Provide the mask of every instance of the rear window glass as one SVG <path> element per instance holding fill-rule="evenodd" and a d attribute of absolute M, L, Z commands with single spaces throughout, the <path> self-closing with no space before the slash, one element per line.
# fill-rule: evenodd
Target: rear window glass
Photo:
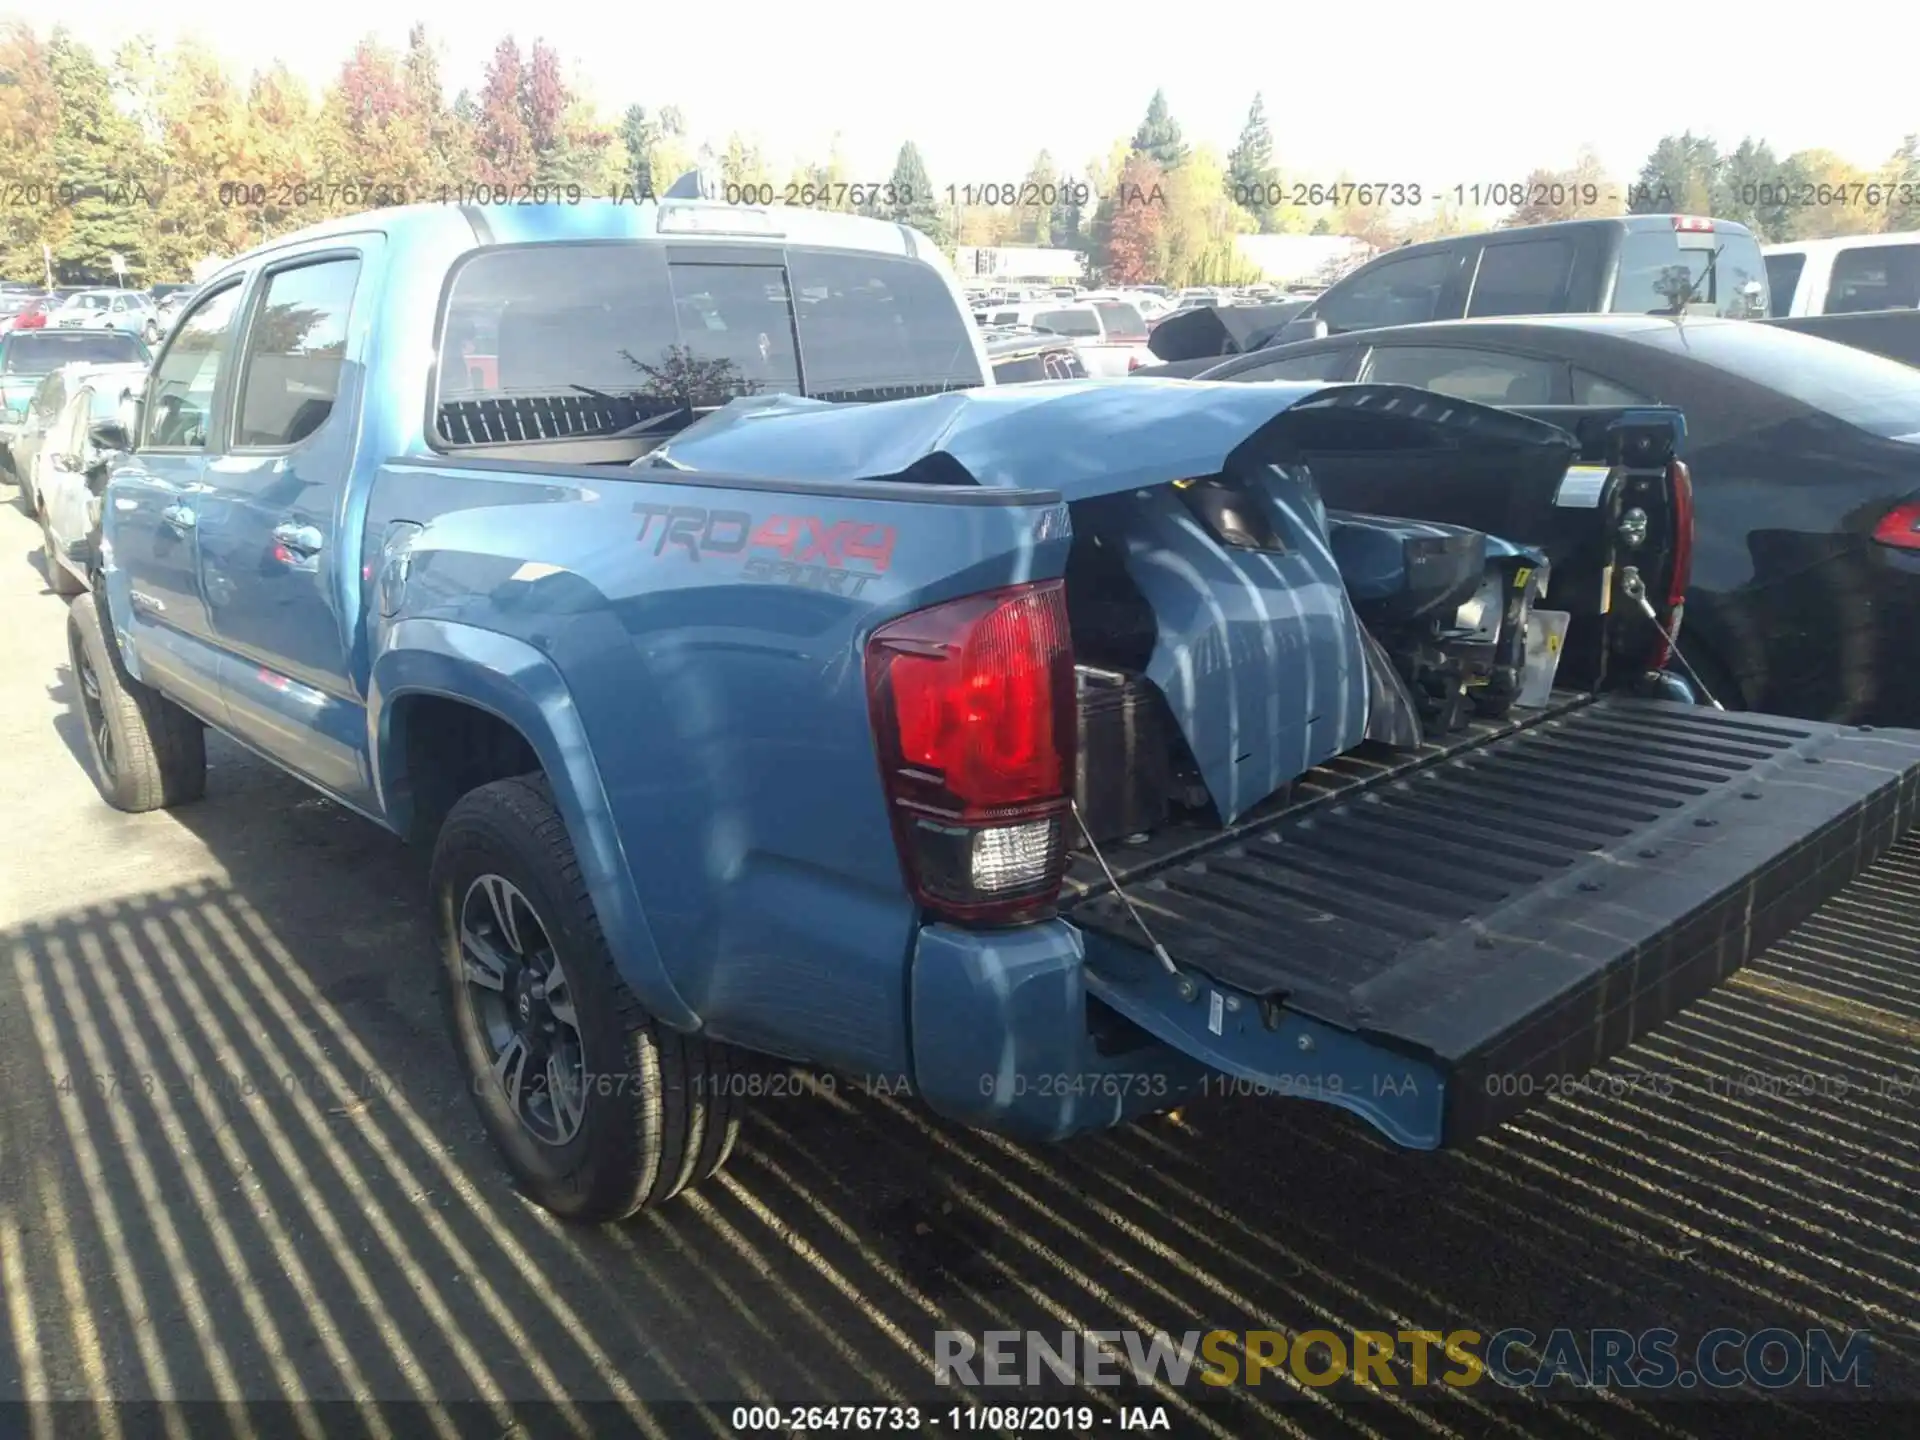
<path fill-rule="evenodd" d="M 1912 309 L 1920 306 L 1920 244 L 1861 246 L 1841 250 L 1834 258 L 1828 295 L 1824 307 L 1826 313 L 1857 313 L 1888 309 Z"/>
<path fill-rule="evenodd" d="M 1805 267 L 1807 256 L 1803 253 L 1784 253 L 1765 257 L 1764 262 L 1770 294 L 1770 315 L 1782 318 L 1790 314 L 1799 278 Z"/>
<path fill-rule="evenodd" d="M 1102 333 L 1098 316 L 1091 310 L 1062 309 L 1039 312 L 1032 322 L 1033 328 L 1055 334 L 1079 337 L 1099 337 Z"/>
<path fill-rule="evenodd" d="M 1727 232 L 1698 233 L 1667 230 L 1630 231 L 1622 238 L 1611 311 L 1621 313 L 1671 314 L 1692 289 L 1689 313 L 1712 313 L 1728 319 L 1761 318 L 1768 313 L 1768 273 L 1758 246 L 1750 234 Z M 1719 259 L 1708 268 L 1717 250 Z"/>
<path fill-rule="evenodd" d="M 792 251 L 790 262 L 806 394 L 831 401 L 866 401 L 908 397 L 977 386 L 984 382 L 972 333 L 941 274 L 920 262 L 852 252 Z"/>
<path fill-rule="evenodd" d="M 1869 352 L 1771 326 L 1705 325 L 1667 327 L 1633 332 L 1628 338 L 1640 343 L 1653 344 L 1739 376 L 1883 438 L 1907 437 L 1920 432 L 1920 369 Z"/>
<path fill-rule="evenodd" d="M 1566 239 L 1546 239 L 1525 242 L 1489 243 L 1482 252 L 1467 312 L 1469 316 L 1518 316 L 1560 313 L 1567 308 L 1570 283 L 1578 248 Z"/>
<path fill-rule="evenodd" d="M 145 349 L 133 336 L 110 330 L 64 332 L 60 331 L 30 330 L 12 332 L 5 347 L 4 371 L 13 374 L 45 374 L 65 364 L 76 362 L 102 363 L 145 362 L 148 358 Z"/>
<path fill-rule="evenodd" d="M 1148 332 L 1144 319 L 1133 305 L 1120 302 L 1098 302 L 1095 308 L 1105 326 L 1108 338 L 1116 340 L 1145 340 Z"/>
<path fill-rule="evenodd" d="M 1346 331 L 1427 322 L 1437 319 L 1442 293 L 1460 261 L 1459 250 L 1446 249 L 1421 255 L 1373 262 L 1328 291 L 1310 312 L 1325 320 L 1331 331 Z"/>
<path fill-rule="evenodd" d="M 595 438 L 627 433 L 666 434 L 742 395 L 801 392 L 827 400 L 880 400 L 982 384 L 971 329 L 939 274 L 920 262 L 868 254 L 789 251 L 742 247 L 702 246 L 702 263 L 668 262 L 666 246 L 644 244 L 511 246 L 480 252 L 457 271 L 446 306 L 440 357 L 439 431 L 442 442 L 459 445 Z"/>

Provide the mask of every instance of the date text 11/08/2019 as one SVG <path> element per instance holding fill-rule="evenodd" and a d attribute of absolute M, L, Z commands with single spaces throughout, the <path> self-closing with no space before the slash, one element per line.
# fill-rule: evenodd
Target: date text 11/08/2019
<path fill-rule="evenodd" d="M 738 1433 L 771 1432 L 806 1434 L 825 1432 L 916 1432 L 926 1429 L 965 1433 L 1055 1433 L 1081 1436 L 1103 1426 L 1122 1431 L 1168 1431 L 1171 1425 L 1165 1405 L 1128 1405 L 1103 1414 L 1090 1405 L 957 1405 L 929 1410 L 909 1405 L 751 1405 L 732 1408 L 731 1428 Z"/>

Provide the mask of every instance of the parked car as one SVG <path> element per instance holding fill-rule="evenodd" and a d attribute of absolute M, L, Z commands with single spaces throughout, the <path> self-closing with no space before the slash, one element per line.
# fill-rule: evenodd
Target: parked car
<path fill-rule="evenodd" d="M 996 332 L 988 336 L 987 349 L 996 385 L 1028 383 L 1044 380 L 1086 378 L 1088 373 L 1079 352 L 1072 342 L 1046 333 L 1028 332 Z"/>
<path fill-rule="evenodd" d="M 1920 308 L 1920 232 L 1906 232 L 1799 241 L 1762 248 L 1771 297 L 1770 312 L 1776 318 Z"/>
<path fill-rule="evenodd" d="M 116 332 L 31 329 L 10 331 L 0 337 L 0 403 L 4 403 L 4 420 L 0 422 L 0 456 L 17 482 L 28 473 L 20 446 L 32 447 L 53 419 L 53 409 L 33 410 L 33 399 L 47 377 L 70 363 L 145 363 L 150 357 L 146 346 L 137 338 Z"/>
<path fill-rule="evenodd" d="M 95 548 L 100 525 L 100 503 L 107 477 L 107 458 L 91 438 L 94 425 L 127 419 L 144 386 L 147 371 L 143 364 L 93 367 L 68 366 L 69 393 L 22 478 L 30 509 L 41 522 L 43 541 L 43 564 L 51 589 L 62 596 L 80 594 L 96 561 Z"/>
<path fill-rule="evenodd" d="M 1244 381 L 1356 381 L 1416 385 L 1468 401 L 1534 407 L 1655 404 L 1678 406 L 1688 418 L 1685 458 L 1693 475 L 1696 537 L 1686 609 L 1684 653 L 1713 695 L 1729 706 L 1837 722 L 1920 725 L 1920 667 L 1913 663 L 1913 636 L 1920 631 L 1920 370 L 1849 347 L 1753 322 L 1613 316 L 1554 316 L 1405 326 L 1271 348 L 1225 361 L 1199 378 Z"/>
<path fill-rule="evenodd" d="M 150 297 L 136 290 L 82 290 L 65 299 L 52 311 L 47 322 L 50 329 L 110 329 L 136 336 L 150 345 L 158 342 L 164 330 L 157 311 Z"/>
<path fill-rule="evenodd" d="M 1920 366 L 1920 309 L 1897 309 L 1770 318 L 1757 323 L 1838 343 L 1914 366 Z"/>
<path fill-rule="evenodd" d="M 19 480 L 22 505 L 30 516 L 40 513 L 48 469 L 48 442 L 71 428 L 69 404 L 77 392 L 98 376 L 106 376 L 107 384 L 120 384 L 114 398 L 137 395 L 147 378 L 145 361 L 124 361 L 103 365 L 79 361 L 46 375 L 27 403 L 27 418 L 13 441 L 13 471 Z"/>
<path fill-rule="evenodd" d="M 1674 412 L 1596 408 L 1572 430 L 1406 388 L 1081 381 L 999 388 L 941 251 L 908 227 L 852 216 L 681 199 L 677 184 L 660 205 L 397 209 L 331 220 L 236 259 L 210 280 L 160 352 L 135 432 L 94 431 L 124 452 L 107 485 L 96 592 L 69 608 L 72 685 L 100 792 L 129 812 L 187 803 L 205 790 L 204 724 L 212 721 L 322 793 L 434 848 L 429 880 L 450 1026 L 479 1115 L 524 1190 L 560 1215 L 604 1221 L 662 1201 L 725 1163 L 754 1066 L 801 1061 L 903 1087 L 949 1118 L 1040 1139 L 1117 1124 L 1220 1075 L 1349 1107 L 1405 1147 L 1463 1143 L 1632 1041 L 1796 923 L 1898 838 L 1920 770 L 1920 736 L 1767 721 L 1633 696 L 1661 649 L 1689 540 Z M 1404 631 L 1452 620 L 1459 580 L 1506 640 L 1549 564 L 1568 628 L 1541 724 L 1489 720 L 1432 748 L 1329 543 L 1374 538 L 1366 601 Z M 1336 523 L 1314 488 L 1329 443 L 1358 438 L 1362 466 L 1325 456 L 1327 495 L 1372 482 L 1437 524 Z M 457 348 L 483 315 L 496 325 L 491 385 Z M 1293 800 L 1344 786 L 1374 802 L 1301 813 Z M 1613 515 L 1629 501 L 1648 518 L 1629 553 Z M 1604 503 L 1556 506 L 1571 473 Z M 1316 768 L 1372 744 L 1393 761 Z"/>
<path fill-rule="evenodd" d="M 1453 319 L 1573 313 L 1671 314 L 1682 305 L 1688 314 L 1750 320 L 1768 314 L 1767 271 L 1757 242 L 1745 225 L 1711 218 L 1670 215 L 1638 215 L 1613 218 L 1567 221 L 1457 236 L 1391 250 L 1352 270 L 1301 312 L 1280 338 L 1287 341 L 1334 333 Z"/>
<path fill-rule="evenodd" d="M 55 302 L 43 294 L 13 292 L 0 297 L 0 335 L 13 330 L 25 330 L 43 328 Z"/>
<path fill-rule="evenodd" d="M 1072 339 L 1090 376 L 1118 377 L 1151 362 L 1148 325 L 1132 305 L 1113 301 L 1086 303 L 1044 303 L 1000 308 L 989 315 L 987 324 L 994 327 L 1012 326 L 1042 331 Z"/>

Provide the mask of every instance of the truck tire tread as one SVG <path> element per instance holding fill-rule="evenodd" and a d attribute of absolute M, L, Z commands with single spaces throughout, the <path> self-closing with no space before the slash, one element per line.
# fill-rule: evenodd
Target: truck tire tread
<path fill-rule="evenodd" d="M 92 772 L 103 797 L 115 808 L 132 814 L 171 808 L 202 798 L 206 783 L 205 731 L 199 719 L 130 675 L 106 621 L 102 596 L 92 592 L 76 598 L 69 608 L 70 646 L 85 646 L 100 687 L 100 701 L 116 752 L 112 775 L 106 773 L 95 752 Z M 89 724 L 89 745 L 97 752 Z M 77 672 L 71 680 L 77 688 L 81 682 Z M 83 724 L 87 719 L 81 699 Z"/>
<path fill-rule="evenodd" d="M 546 779 L 538 774 L 492 782 L 466 794 L 449 815 L 441 835 L 457 834 L 482 815 L 523 835 L 549 871 L 554 897 L 567 913 L 557 919 L 579 942 L 564 956 L 575 991 L 605 998 L 619 1056 L 603 1068 L 635 1077 L 635 1089 L 618 1095 L 588 1094 L 587 1105 L 602 1110 L 587 1123 L 606 1125 L 579 1163 L 566 1175 L 537 1175 L 507 1155 L 517 1177 L 538 1202 L 566 1218 L 584 1222 L 612 1223 L 664 1202 L 717 1172 L 729 1156 L 740 1122 L 738 1099 L 727 1079 L 733 1070 L 730 1047 L 661 1026 L 620 977 L 604 937 L 581 866 Z M 435 856 L 435 899 L 444 906 L 442 860 Z M 448 985 L 459 984 L 449 970 Z"/>

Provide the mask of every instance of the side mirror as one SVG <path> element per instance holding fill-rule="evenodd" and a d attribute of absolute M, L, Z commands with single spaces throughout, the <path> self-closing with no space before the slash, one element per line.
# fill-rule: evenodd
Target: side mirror
<path fill-rule="evenodd" d="M 1312 317 L 1301 322 L 1303 327 L 1298 338 L 1315 340 L 1327 338 L 1330 333 L 1330 329 L 1326 321 L 1318 317 Z"/>
<path fill-rule="evenodd" d="M 129 452 L 133 449 L 131 438 L 123 423 L 116 420 L 98 422 L 90 427 L 89 436 L 91 443 L 101 451 L 112 452 Z"/>

